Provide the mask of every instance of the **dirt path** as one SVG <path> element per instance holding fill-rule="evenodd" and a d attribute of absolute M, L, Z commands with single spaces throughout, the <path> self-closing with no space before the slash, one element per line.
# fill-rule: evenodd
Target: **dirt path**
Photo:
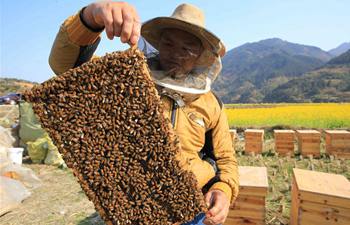
<path fill-rule="evenodd" d="M 63 170 L 56 167 L 43 165 L 24 165 L 27 167 L 31 168 L 42 181 L 42 186 L 32 191 L 32 195 L 28 198 L 17 208 L 15 210 L 0 217 L 0 224 L 5 225 L 60 225 L 67 224 L 82 225 L 93 224 L 102 225 L 104 224 L 95 212 L 93 205 L 87 198 L 76 181 L 75 178 L 69 170 Z"/>

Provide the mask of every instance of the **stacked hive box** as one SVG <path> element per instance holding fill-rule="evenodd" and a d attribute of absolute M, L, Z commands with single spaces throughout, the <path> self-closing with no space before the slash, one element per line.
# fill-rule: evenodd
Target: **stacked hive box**
<path fill-rule="evenodd" d="M 294 153 L 294 139 L 295 135 L 293 130 L 274 130 L 275 146 L 275 151 L 282 155 L 293 155 Z"/>
<path fill-rule="evenodd" d="M 237 132 L 236 129 L 230 129 L 229 131 L 230 133 L 233 144 L 234 144 L 237 136 Z"/>
<path fill-rule="evenodd" d="M 350 183 L 344 176 L 319 172 L 297 169 L 293 169 L 294 175 L 292 183 L 292 194 L 291 221 L 291 225 L 350 225 Z"/>
<path fill-rule="evenodd" d="M 245 130 L 245 150 L 246 152 L 257 153 L 261 153 L 263 149 L 264 131 L 265 130 L 255 129 L 249 129 Z"/>
<path fill-rule="evenodd" d="M 320 156 L 320 146 L 321 136 L 320 132 L 319 132 L 315 130 L 297 130 L 298 146 L 299 150 L 303 156 L 313 155 L 314 156 Z"/>
<path fill-rule="evenodd" d="M 266 167 L 250 167 L 239 167 L 240 187 L 239 194 L 236 200 L 230 208 L 230 209 L 225 225 L 238 225 L 242 224 L 249 225 L 261 225 L 265 224 L 265 200 L 268 190 L 268 184 L 267 171 Z"/>
<path fill-rule="evenodd" d="M 350 159 L 350 132 L 345 130 L 326 130 L 325 133 L 326 148 L 326 152 L 331 155 L 337 155 L 337 156 Z"/>

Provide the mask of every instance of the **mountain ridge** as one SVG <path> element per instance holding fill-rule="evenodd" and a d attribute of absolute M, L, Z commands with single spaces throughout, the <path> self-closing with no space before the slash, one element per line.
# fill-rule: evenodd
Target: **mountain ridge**
<path fill-rule="evenodd" d="M 278 38 L 271 38 L 256 42 L 244 44 L 227 52 L 226 56 L 222 59 L 223 67 L 221 74 L 213 85 L 213 89 L 222 99 L 226 103 L 258 103 L 263 101 L 265 95 L 277 86 L 287 82 L 291 79 L 300 76 L 306 72 L 320 67 L 332 58 L 330 54 L 315 46 L 302 45 L 288 42 Z"/>
<path fill-rule="evenodd" d="M 297 103 L 306 102 L 350 102 L 350 49 L 348 51 L 333 59 L 320 68 L 309 72 L 300 77 L 291 80 L 277 87 L 265 96 L 264 101 L 273 103 L 282 102 L 293 102 Z"/>

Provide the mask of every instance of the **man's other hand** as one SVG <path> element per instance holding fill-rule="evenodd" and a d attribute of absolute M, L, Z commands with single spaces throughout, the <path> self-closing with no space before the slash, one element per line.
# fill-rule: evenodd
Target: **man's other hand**
<path fill-rule="evenodd" d="M 123 43 L 129 43 L 133 45 L 137 44 L 140 35 L 141 23 L 140 19 L 137 12 L 135 8 L 127 3 L 123 2 L 102 1 L 90 4 L 85 9 L 83 13 L 83 20 L 90 26 L 95 29 L 100 29 L 105 28 L 107 36 L 110 40 L 113 40 L 114 36 L 119 37 Z"/>
<path fill-rule="evenodd" d="M 214 225 L 223 224 L 225 221 L 229 211 L 230 201 L 227 196 L 223 191 L 219 190 L 210 190 L 205 196 L 205 200 L 209 208 L 208 212 L 206 213 L 206 217 L 203 223 L 207 225 Z"/>

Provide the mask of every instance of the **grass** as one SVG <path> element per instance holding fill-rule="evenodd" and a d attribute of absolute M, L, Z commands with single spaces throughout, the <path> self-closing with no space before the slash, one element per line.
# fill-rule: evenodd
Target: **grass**
<path fill-rule="evenodd" d="M 298 128 L 298 127 L 319 128 L 336 129 L 341 128 L 350 128 L 350 118 L 349 114 L 350 108 L 350 103 L 306 103 L 304 104 L 227 104 L 225 111 L 227 115 L 230 127 L 263 127 L 282 126 L 286 126 Z"/>
<path fill-rule="evenodd" d="M 322 154 L 320 159 L 307 158 L 297 155 L 294 157 L 280 157 L 274 153 L 274 145 L 271 139 L 265 142 L 264 147 L 265 150 L 263 154 L 254 156 L 250 155 L 245 155 L 243 151 L 244 142 L 242 141 L 236 143 L 236 149 L 238 162 L 240 166 L 262 166 L 267 167 L 268 172 L 269 190 L 266 202 L 266 206 L 267 210 L 266 215 L 266 224 L 272 225 L 289 224 L 291 197 L 291 181 L 293 168 L 305 169 L 310 170 L 344 175 L 348 179 L 350 179 L 350 160 L 338 159 L 331 156 L 330 157 Z M 323 142 L 321 152 L 324 153 L 324 144 Z"/>

